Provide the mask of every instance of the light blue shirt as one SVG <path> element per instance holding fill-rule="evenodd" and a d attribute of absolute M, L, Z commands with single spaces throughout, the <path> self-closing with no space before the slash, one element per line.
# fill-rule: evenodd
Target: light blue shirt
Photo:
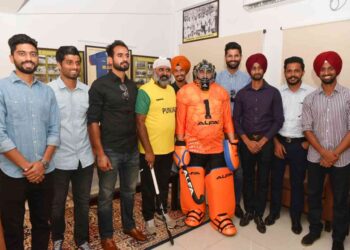
<path fill-rule="evenodd" d="M 6 158 L 2 153 L 9 151 L 15 148 L 25 157 L 27 161 L 32 162 L 39 161 L 42 157 L 48 145 L 58 146 L 60 142 L 59 135 L 60 126 L 59 111 L 54 93 L 51 88 L 35 79 L 31 87 L 23 81 L 13 72 L 9 77 L 0 80 L 0 169 L 7 175 L 14 178 L 23 178 L 22 169 Z M 54 170 L 54 164 L 51 162 L 45 173 L 48 173 Z"/>
<path fill-rule="evenodd" d="M 78 81 L 75 89 L 71 90 L 66 86 L 60 77 L 48 84 L 54 91 L 60 111 L 61 123 L 60 138 L 61 144 L 56 150 L 53 159 L 56 168 L 63 170 L 77 170 L 80 161 L 83 168 L 89 166 L 94 163 L 94 158 L 87 130 L 87 115 L 86 115 L 89 104 L 88 86 Z"/>
<path fill-rule="evenodd" d="M 244 87 L 250 83 L 251 79 L 249 75 L 239 70 L 238 70 L 233 74 L 232 74 L 226 69 L 217 74 L 216 78 L 216 82 L 218 83 L 225 88 L 228 92 L 231 98 L 231 112 L 231 114 L 234 106 L 234 102 L 232 102 L 235 98 L 235 97 L 239 90 L 240 90 Z"/>

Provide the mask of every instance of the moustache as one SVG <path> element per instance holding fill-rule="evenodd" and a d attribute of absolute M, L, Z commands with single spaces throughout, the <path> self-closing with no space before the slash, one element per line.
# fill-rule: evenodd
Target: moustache
<path fill-rule="evenodd" d="M 25 61 L 21 63 L 23 64 L 22 65 L 26 64 L 27 63 L 31 63 L 29 64 L 35 65 L 33 61 Z"/>

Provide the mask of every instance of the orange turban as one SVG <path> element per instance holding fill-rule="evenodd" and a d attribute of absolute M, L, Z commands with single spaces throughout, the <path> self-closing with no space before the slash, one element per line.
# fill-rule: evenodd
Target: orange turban
<path fill-rule="evenodd" d="M 319 75 L 320 77 L 320 71 L 325 61 L 327 61 L 336 71 L 336 72 L 338 76 L 341 71 L 342 67 L 342 60 L 338 53 L 337 53 L 333 51 L 328 51 L 320 54 L 316 57 L 313 64 L 314 70 L 318 77 Z"/>
<path fill-rule="evenodd" d="M 246 62 L 246 67 L 249 74 L 250 74 L 252 68 L 254 64 L 254 63 L 258 63 L 262 68 L 264 72 L 265 73 L 268 65 L 266 57 L 262 54 L 260 53 L 256 53 L 258 54 L 254 54 L 249 57 Z"/>
<path fill-rule="evenodd" d="M 191 63 L 190 62 L 185 56 L 180 55 L 171 59 L 171 67 L 172 71 L 174 71 L 176 67 L 176 66 L 180 66 L 184 71 L 185 69 L 186 74 L 188 73 L 191 67 Z"/>

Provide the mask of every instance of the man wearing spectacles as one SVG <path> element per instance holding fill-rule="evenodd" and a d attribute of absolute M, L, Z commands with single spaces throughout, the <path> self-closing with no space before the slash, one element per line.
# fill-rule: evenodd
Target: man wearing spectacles
<path fill-rule="evenodd" d="M 98 208 L 99 229 L 102 247 L 105 250 L 113 250 L 117 248 L 113 240 L 113 209 L 112 205 L 114 192 L 118 174 L 119 172 L 121 208 L 121 213 L 123 232 L 140 241 L 146 240 L 146 236 L 136 228 L 135 221 L 133 216 L 134 198 L 138 178 L 139 168 L 139 156 L 137 148 L 137 142 L 135 112 L 135 105 L 137 93 L 137 88 L 135 83 L 127 78 L 126 72 L 129 68 L 130 62 L 130 57 L 128 48 L 124 42 L 117 40 L 107 47 L 108 61 L 112 66 L 111 70 L 107 75 L 103 76 L 95 81 L 89 91 L 88 127 L 91 142 L 97 158 L 99 181 Z"/>

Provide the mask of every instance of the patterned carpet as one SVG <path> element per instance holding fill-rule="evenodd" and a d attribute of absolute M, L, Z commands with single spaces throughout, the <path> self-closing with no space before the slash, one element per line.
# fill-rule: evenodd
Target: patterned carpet
<path fill-rule="evenodd" d="M 115 199 L 113 204 L 114 208 L 114 226 L 115 230 L 114 239 L 118 247 L 123 250 L 132 249 L 152 249 L 152 246 L 158 245 L 166 241 L 168 237 L 164 224 L 162 221 L 156 219 L 157 227 L 157 234 L 154 236 L 148 236 L 148 240 L 145 242 L 139 242 L 130 237 L 122 232 L 121 223 L 120 212 L 119 199 Z M 73 205 L 71 200 L 68 200 L 66 206 L 66 228 L 64 244 L 64 249 L 67 250 L 76 249 L 73 237 Z M 101 250 L 100 240 L 98 232 L 97 219 L 97 205 L 90 206 L 90 243 L 93 250 Z M 177 236 L 192 230 L 183 223 L 184 215 L 179 211 L 169 211 L 169 215 L 173 218 L 177 220 L 177 224 L 176 228 L 170 230 L 173 236 Z M 141 194 L 137 193 L 135 197 L 135 216 L 136 224 L 140 229 L 144 231 L 144 223 L 141 212 Z M 31 240 L 30 231 L 31 226 L 29 220 L 29 213 L 27 212 L 25 216 L 25 249 L 30 250 L 30 244 Z M 169 242 L 165 244 L 171 245 Z M 53 249 L 51 245 L 49 249 Z"/>

